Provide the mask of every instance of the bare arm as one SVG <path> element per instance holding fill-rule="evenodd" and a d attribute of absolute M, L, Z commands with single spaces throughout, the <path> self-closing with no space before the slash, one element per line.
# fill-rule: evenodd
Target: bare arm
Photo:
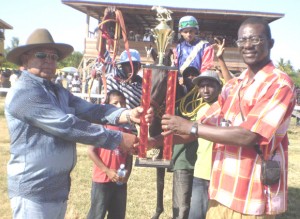
<path fill-rule="evenodd" d="M 94 146 L 89 146 L 88 149 L 88 155 L 90 158 L 99 169 L 106 173 L 106 174 L 112 182 L 116 182 L 120 179 L 119 178 L 117 174 L 117 171 L 109 168 L 103 163 L 101 159 L 98 155 L 97 152 L 97 148 L 93 147 Z"/>
<path fill-rule="evenodd" d="M 246 129 L 237 126 L 231 127 L 218 127 L 201 124 L 198 124 L 198 133 L 197 137 L 198 137 L 217 143 L 229 145 L 233 145 L 245 147 L 253 146 L 259 139 L 259 135 Z M 173 133 L 181 137 L 174 137 L 174 143 L 183 143 L 183 141 L 189 141 L 194 140 L 197 136 L 190 136 L 190 132 L 193 122 L 189 121 L 178 116 L 173 116 L 165 114 L 162 120 L 162 128 L 169 130 L 161 134 L 166 135 Z"/>
<path fill-rule="evenodd" d="M 222 75 L 225 81 L 226 82 L 232 78 L 232 76 L 229 71 L 224 60 L 223 53 L 224 55 L 225 47 L 225 40 L 224 38 L 221 44 L 221 41 L 219 39 L 215 38 L 213 39 L 217 42 L 212 46 L 216 49 L 217 49 L 216 55 L 218 59 L 218 63 L 219 63 L 221 69 Z"/>

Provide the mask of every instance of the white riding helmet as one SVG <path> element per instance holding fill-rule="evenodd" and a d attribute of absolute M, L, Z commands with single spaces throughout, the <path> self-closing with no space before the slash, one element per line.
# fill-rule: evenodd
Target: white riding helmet
<path fill-rule="evenodd" d="M 131 57 L 132 62 L 139 62 L 141 61 L 139 52 L 137 50 L 133 49 L 129 49 L 129 50 Z M 126 50 L 122 52 L 120 56 L 120 60 L 121 61 L 117 62 L 117 64 L 121 64 L 126 62 L 130 62 L 128 55 Z"/>
<path fill-rule="evenodd" d="M 187 28 L 188 28 L 192 27 L 197 29 L 198 31 L 199 29 L 198 23 L 196 18 L 192 16 L 185 16 L 183 17 L 179 20 L 179 23 L 178 28 L 179 32 L 184 29 Z"/>

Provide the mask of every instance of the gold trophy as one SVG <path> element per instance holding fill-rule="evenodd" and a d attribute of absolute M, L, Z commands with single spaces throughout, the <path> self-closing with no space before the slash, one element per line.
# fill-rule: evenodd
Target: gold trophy
<path fill-rule="evenodd" d="M 159 6 L 153 6 L 152 9 L 157 11 L 157 17 L 156 19 L 160 22 L 154 29 L 150 29 L 153 34 L 157 48 L 159 61 L 157 65 L 162 67 L 163 63 L 163 60 L 165 56 L 165 52 L 168 45 L 172 40 L 174 35 L 174 31 L 169 27 L 167 23 L 168 21 L 172 21 L 171 15 L 169 15 L 173 12 L 167 9 L 166 9 Z"/>
<path fill-rule="evenodd" d="M 165 52 L 169 43 L 173 40 L 174 31 L 168 26 L 167 22 L 172 20 L 170 14 L 173 12 L 167 9 L 158 6 L 153 6 L 152 9 L 157 11 L 157 19 L 159 23 L 155 28 L 151 29 L 157 47 L 158 59 L 158 64 L 154 65 L 146 65 L 143 70 L 143 76 L 142 93 L 141 104 L 144 109 L 148 109 L 150 107 L 151 97 L 152 77 L 156 72 L 161 74 L 160 70 L 162 70 L 162 73 L 167 73 L 167 89 L 166 93 L 165 104 L 166 108 L 165 113 L 170 114 L 174 114 L 175 108 L 176 87 L 177 73 L 177 68 L 169 66 L 164 66 L 163 63 L 165 56 Z M 140 143 L 139 148 L 138 157 L 135 164 L 136 166 L 151 167 L 164 167 L 166 168 L 171 166 L 172 151 L 173 141 L 173 136 L 172 134 L 165 136 L 164 141 L 163 151 L 162 155 L 162 159 L 154 156 L 151 158 L 147 158 L 148 132 L 149 127 L 147 123 L 141 118 L 140 129 Z M 157 69 L 160 71 L 153 72 L 153 69 Z"/>

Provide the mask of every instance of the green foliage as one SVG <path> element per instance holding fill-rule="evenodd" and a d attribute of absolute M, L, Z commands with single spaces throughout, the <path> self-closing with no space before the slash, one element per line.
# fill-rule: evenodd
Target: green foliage
<path fill-rule="evenodd" d="M 83 54 L 79 52 L 76 51 L 74 52 L 69 56 L 63 60 L 58 63 L 58 68 L 64 68 L 62 67 L 72 66 L 78 68 L 79 65 L 83 57 Z"/>
<path fill-rule="evenodd" d="M 6 49 L 5 47 L 4 53 L 5 58 L 7 54 L 13 49 L 19 46 L 19 39 L 15 37 L 14 36 L 11 40 L 11 46 L 8 46 Z M 18 66 L 14 64 L 9 62 L 5 59 L 4 59 L 0 67 L 4 68 L 5 70 L 5 68 L 14 69 L 18 69 Z"/>
<path fill-rule="evenodd" d="M 300 87 L 300 70 L 295 71 L 289 59 L 286 63 L 282 57 L 277 64 L 276 67 L 280 69 L 282 71 L 287 73 L 291 78 L 297 87 Z"/>
<path fill-rule="evenodd" d="M 18 66 L 12 63 L 5 60 L 2 64 L 1 67 L 3 69 L 7 69 L 5 68 L 12 69 L 18 69 Z"/>

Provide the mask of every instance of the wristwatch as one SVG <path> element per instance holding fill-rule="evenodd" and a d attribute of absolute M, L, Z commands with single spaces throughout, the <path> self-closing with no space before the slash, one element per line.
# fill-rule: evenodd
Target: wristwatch
<path fill-rule="evenodd" d="M 191 135 L 198 136 L 198 123 L 197 122 L 193 124 L 191 128 L 190 133 Z"/>

